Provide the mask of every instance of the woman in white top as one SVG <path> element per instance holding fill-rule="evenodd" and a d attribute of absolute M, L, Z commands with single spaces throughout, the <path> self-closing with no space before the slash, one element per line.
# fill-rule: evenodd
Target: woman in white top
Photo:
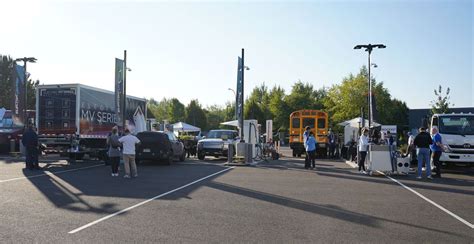
<path fill-rule="evenodd" d="M 358 164 L 359 166 L 359 171 L 360 173 L 364 173 L 366 172 L 365 165 L 365 159 L 367 154 L 368 144 L 369 146 L 368 139 L 368 130 L 367 128 L 363 128 L 362 130 L 362 134 L 359 139 L 359 154 L 360 156 Z"/>

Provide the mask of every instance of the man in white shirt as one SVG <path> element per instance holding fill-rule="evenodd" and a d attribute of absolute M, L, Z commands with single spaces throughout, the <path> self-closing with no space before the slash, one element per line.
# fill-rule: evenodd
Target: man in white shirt
<path fill-rule="evenodd" d="M 133 135 L 131 135 L 129 129 L 125 129 L 125 136 L 121 137 L 118 142 L 121 142 L 123 146 L 123 152 L 122 150 L 123 155 L 125 174 L 124 178 L 130 178 L 131 174 L 129 173 L 132 173 L 133 177 L 138 177 L 136 164 L 135 161 L 135 145 L 140 143 L 139 139 Z"/>

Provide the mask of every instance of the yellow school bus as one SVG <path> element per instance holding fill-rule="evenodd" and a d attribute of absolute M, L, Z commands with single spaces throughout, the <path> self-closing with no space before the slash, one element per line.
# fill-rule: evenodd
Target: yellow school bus
<path fill-rule="evenodd" d="M 300 156 L 304 154 L 305 150 L 303 142 L 303 134 L 306 126 L 310 126 L 311 130 L 314 134 L 317 142 L 317 156 L 326 156 L 327 152 L 327 145 L 328 123 L 328 117 L 327 113 L 319 110 L 299 110 L 293 112 L 290 114 L 289 133 L 289 139 L 290 147 L 293 152 L 293 157 Z"/>

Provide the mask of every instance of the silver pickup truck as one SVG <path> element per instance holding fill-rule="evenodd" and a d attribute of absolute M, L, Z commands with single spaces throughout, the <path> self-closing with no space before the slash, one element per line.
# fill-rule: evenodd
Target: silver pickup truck
<path fill-rule="evenodd" d="M 234 130 L 211 130 L 206 137 L 198 141 L 197 147 L 197 151 L 198 159 L 203 160 L 205 156 L 209 156 L 220 157 L 220 156 L 227 157 L 228 149 L 228 145 L 234 143 L 238 136 L 238 132 Z"/>

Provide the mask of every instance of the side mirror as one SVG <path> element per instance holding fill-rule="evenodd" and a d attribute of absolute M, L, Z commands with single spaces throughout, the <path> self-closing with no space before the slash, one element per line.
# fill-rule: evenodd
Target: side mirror
<path fill-rule="evenodd" d="M 206 136 L 202 136 L 202 139 L 206 139 Z"/>

